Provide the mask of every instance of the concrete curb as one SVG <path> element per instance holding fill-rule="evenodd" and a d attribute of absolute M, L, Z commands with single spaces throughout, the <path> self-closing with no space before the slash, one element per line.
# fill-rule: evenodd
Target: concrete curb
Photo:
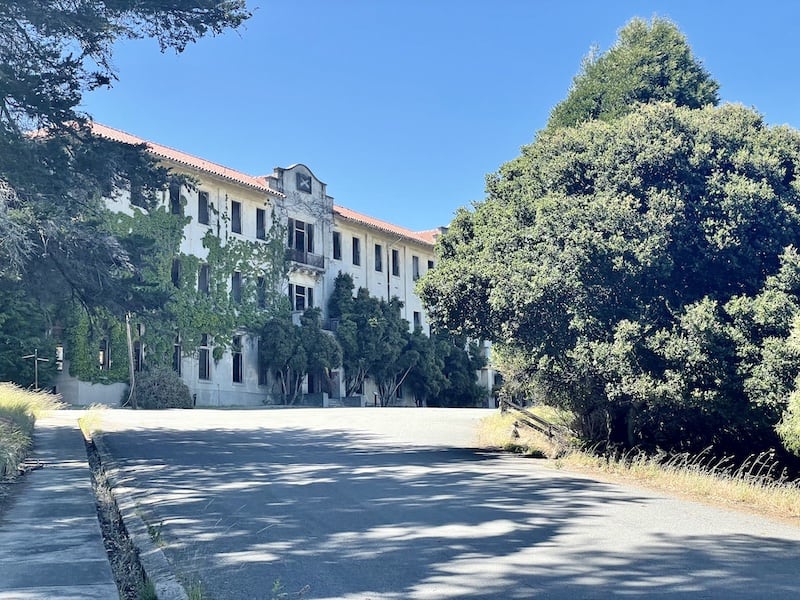
<path fill-rule="evenodd" d="M 158 600 L 188 600 L 188 595 L 178 580 L 164 553 L 152 540 L 144 521 L 140 516 L 133 501 L 127 493 L 120 476 L 119 468 L 115 460 L 105 447 L 101 433 L 95 433 L 89 443 L 93 443 L 98 452 L 101 464 L 110 486 L 112 496 L 117 505 L 124 525 L 130 539 L 137 551 L 141 565 L 145 572 L 147 578 L 154 586 Z"/>

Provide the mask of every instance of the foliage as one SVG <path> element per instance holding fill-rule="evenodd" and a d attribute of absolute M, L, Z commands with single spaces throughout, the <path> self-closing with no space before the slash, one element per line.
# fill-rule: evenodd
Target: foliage
<path fill-rule="evenodd" d="M 800 456 L 800 391 L 796 390 L 789 397 L 786 408 L 778 425 L 777 431 L 785 447 L 796 456 Z"/>
<path fill-rule="evenodd" d="M 329 312 L 339 315 L 336 337 L 342 349 L 342 362 L 345 372 L 346 393 L 349 397 L 358 390 L 368 376 L 375 381 L 382 406 L 386 406 L 395 398 L 400 387 L 411 372 L 419 364 L 421 355 L 429 353 L 427 337 L 419 332 L 409 333 L 409 322 L 401 317 L 402 304 L 396 297 L 388 301 L 370 296 L 367 289 L 360 288 L 353 299 L 354 284 L 351 275 L 340 273 L 336 279 L 334 292 L 329 302 Z M 426 366 L 430 367 L 436 363 L 428 362 Z"/>
<path fill-rule="evenodd" d="M 568 127 L 594 119 L 613 120 L 634 110 L 637 103 L 668 101 L 678 106 L 697 108 L 718 103 L 718 85 L 695 58 L 685 38 L 675 25 L 667 20 L 655 18 L 650 22 L 636 18 L 620 30 L 618 42 L 605 53 L 599 55 L 595 49 L 585 59 L 567 98 L 554 107 L 547 128 Z"/>
<path fill-rule="evenodd" d="M 111 383 L 129 381 L 129 367 L 127 337 L 124 324 L 106 311 L 99 309 L 94 318 L 79 307 L 75 306 L 73 314 L 69 316 L 69 326 L 66 331 L 65 358 L 69 363 L 69 374 L 84 381 L 95 383 Z M 101 340 L 109 355 L 105 360 L 105 365 L 101 366 L 99 359 Z"/>
<path fill-rule="evenodd" d="M 34 360 L 22 358 L 37 351 L 40 357 L 50 361 L 39 363 L 38 374 L 40 388 L 47 388 L 55 375 L 55 345 L 53 339 L 45 335 L 52 323 L 52 316 L 13 282 L 0 278 L 0 345 L 0 381 L 10 381 L 24 387 L 32 386 L 34 382 Z"/>
<path fill-rule="evenodd" d="M 285 276 L 285 252 L 283 246 L 283 229 L 275 222 L 264 241 L 253 242 L 228 236 L 220 238 L 210 230 L 204 238 L 203 245 L 209 251 L 205 263 L 209 268 L 209 293 L 198 290 L 197 277 L 201 262 L 198 257 L 180 253 L 180 246 L 189 218 L 172 214 L 165 206 L 159 205 L 146 210 L 133 207 L 133 214 L 115 213 L 108 215 L 109 228 L 138 266 L 140 276 L 136 285 L 161 301 L 156 306 L 140 308 L 133 316 L 132 325 L 141 325 L 145 333 L 140 340 L 134 326 L 133 338 L 145 344 L 147 365 L 170 366 L 177 337 L 186 356 L 195 352 L 203 335 L 208 335 L 214 342 L 214 356 L 217 361 L 231 344 L 230 332 L 240 330 L 258 331 L 282 298 L 277 282 Z M 94 315 L 78 309 L 67 319 L 70 324 L 66 346 L 71 374 L 87 382 L 128 381 L 127 344 L 123 320 L 102 309 L 95 309 Z M 97 350 L 100 339 L 110 337 L 112 352 L 111 371 L 99 371 L 97 363 Z M 229 293 L 228 284 L 234 271 L 242 273 L 241 297 L 236 299 Z M 177 281 L 173 281 L 173 263 L 181 262 Z M 187 186 L 192 183 L 179 178 L 172 178 L 173 184 Z M 262 292 L 258 288 L 259 277 L 264 281 Z"/>
<path fill-rule="evenodd" d="M 50 411 L 61 407 L 58 397 L 43 391 L 37 392 L 23 389 L 11 383 L 0 382 L 0 478 L 11 475 L 16 474 L 18 467 L 24 459 L 31 446 L 35 420 Z"/>
<path fill-rule="evenodd" d="M 331 372 L 341 366 L 341 351 L 335 339 L 321 329 L 321 314 L 319 309 L 310 308 L 306 310 L 301 317 L 299 325 L 294 325 L 290 314 L 286 313 L 277 315 L 266 322 L 260 331 L 259 356 L 261 368 L 274 375 L 282 404 L 293 405 L 299 399 L 303 381 L 309 373 L 323 376 L 329 381 Z"/>
<path fill-rule="evenodd" d="M 361 287 L 353 298 L 354 284 L 351 275 L 339 273 L 334 283 L 334 291 L 329 302 L 329 313 L 338 319 L 336 337 L 341 346 L 347 396 L 354 394 L 369 376 L 376 384 L 382 407 L 391 404 L 402 386 L 413 392 L 416 400 L 434 406 L 473 406 L 479 404 L 485 393 L 476 382 L 476 371 L 485 366 L 485 360 L 475 343 L 470 344 L 465 337 L 452 335 L 443 331 L 429 338 L 419 328 L 409 333 L 409 323 L 400 315 L 401 303 L 395 298 L 389 302 L 370 296 L 368 290 Z"/>
<path fill-rule="evenodd" d="M 800 369 L 793 325 L 797 315 L 800 274 L 795 246 L 800 238 L 800 133 L 787 127 L 767 127 L 758 113 L 740 106 L 679 106 L 675 91 L 668 93 L 669 103 L 653 92 L 623 114 L 614 113 L 570 127 L 550 126 L 487 182 L 487 199 L 472 211 L 461 210 L 438 245 L 438 266 L 419 282 L 420 293 L 434 323 L 474 338 L 494 341 L 495 361 L 501 365 L 510 387 L 542 402 L 570 409 L 580 416 L 586 438 L 616 444 L 699 450 L 713 443 L 721 451 L 747 452 L 779 443 L 773 430 L 781 418 Z M 684 80 L 682 97 L 703 97 L 709 88 L 693 67 Z M 599 71 L 586 71 L 594 86 L 612 85 L 620 67 L 613 58 Z"/>
<path fill-rule="evenodd" d="M 75 302 L 92 314 L 98 307 L 120 319 L 127 311 L 150 310 L 162 305 L 165 298 L 146 285 L 136 249 L 116 235 L 103 200 L 122 189 L 130 190 L 132 202 L 147 209 L 154 206 L 157 191 L 167 184 L 167 173 L 144 149 L 93 136 L 79 108 L 84 91 L 111 84 L 117 77 L 111 60 L 115 40 L 154 37 L 163 50 L 170 48 L 178 52 L 203 35 L 216 34 L 241 24 L 249 15 L 242 0 L 168 0 L 164 2 L 55 2 L 33 0 L 0 3 L 0 237 L 0 278 L 18 294 L 41 306 L 41 315 L 56 316 L 59 308 Z M 7 323 L 22 317 L 6 303 L 0 311 Z M 25 345 L 39 344 L 34 335 Z M 31 327 L 42 319 L 32 318 Z"/>
<path fill-rule="evenodd" d="M 144 409 L 193 408 L 193 401 L 189 389 L 176 372 L 171 369 L 162 366 L 138 373 L 135 381 L 133 402 L 136 407 Z"/>
<path fill-rule="evenodd" d="M 428 400 L 428 405 L 432 406 L 453 407 L 466 407 L 481 406 L 487 395 L 487 390 L 480 386 L 476 379 L 476 373 L 485 367 L 487 361 L 479 345 L 463 336 L 458 336 L 445 331 L 431 334 L 436 343 L 437 354 L 441 357 L 442 363 L 441 369 L 444 383 L 438 393 Z"/>

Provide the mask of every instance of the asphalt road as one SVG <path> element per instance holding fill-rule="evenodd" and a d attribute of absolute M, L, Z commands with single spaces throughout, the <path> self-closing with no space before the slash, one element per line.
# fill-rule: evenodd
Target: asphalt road
<path fill-rule="evenodd" d="M 377 599 L 518 598 L 800 598 L 800 528 L 745 514 L 713 508 L 630 487 L 608 484 L 540 465 L 534 460 L 473 450 L 475 423 L 486 411 L 433 409 L 329 409 L 325 410 L 196 411 L 110 411 L 102 418 L 106 445 L 120 463 L 140 509 L 166 542 L 165 552 L 182 575 L 201 579 L 208 597 L 218 600 L 297 598 Z"/>

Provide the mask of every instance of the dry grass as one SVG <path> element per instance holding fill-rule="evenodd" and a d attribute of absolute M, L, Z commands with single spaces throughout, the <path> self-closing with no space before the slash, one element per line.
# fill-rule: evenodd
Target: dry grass
<path fill-rule="evenodd" d="M 524 427 L 517 427 L 518 437 L 514 436 L 514 416 L 497 414 L 482 420 L 478 442 L 484 447 L 501 449 L 554 459 L 550 464 L 554 467 L 577 471 L 611 480 L 632 483 L 712 504 L 738 508 L 796 522 L 800 519 L 800 481 L 787 481 L 774 472 L 776 466 L 769 453 L 755 456 L 737 467 L 724 459 L 718 461 L 705 452 L 698 455 L 654 456 L 635 451 L 621 456 L 603 456 L 575 449 L 560 454 L 561 449 L 548 444 L 547 438 Z"/>
<path fill-rule="evenodd" d="M 78 420 L 79 425 L 86 440 L 91 441 L 94 434 L 102 432 L 102 423 L 104 412 L 108 410 L 108 406 L 103 404 L 94 404 L 88 408 Z"/>
<path fill-rule="evenodd" d="M 555 458 L 561 454 L 563 449 L 553 440 L 544 435 L 525 426 L 519 426 L 515 417 L 510 413 L 498 413 L 482 420 L 478 435 L 478 443 L 480 447 L 496 449 L 522 454 L 528 456 L 542 458 Z"/>
<path fill-rule="evenodd" d="M 0 383 L 0 478 L 15 475 L 30 449 L 35 421 L 49 412 L 61 408 L 60 397 L 41 391 L 35 392 L 23 389 L 11 383 Z"/>

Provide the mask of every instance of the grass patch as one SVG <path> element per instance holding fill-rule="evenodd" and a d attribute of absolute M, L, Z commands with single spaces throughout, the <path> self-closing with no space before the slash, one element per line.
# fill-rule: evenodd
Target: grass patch
<path fill-rule="evenodd" d="M 773 517 L 797 521 L 800 517 L 800 481 L 788 481 L 775 472 L 777 466 L 769 454 L 755 455 L 740 465 L 733 465 L 730 460 L 713 458 L 708 452 L 692 455 L 684 454 L 669 456 L 665 454 L 651 455 L 636 451 L 614 456 L 602 455 L 583 450 L 559 448 L 545 436 L 522 426 L 515 426 L 515 418 L 512 413 L 497 413 L 483 420 L 480 426 L 478 439 L 481 446 L 554 459 L 551 463 L 555 468 L 577 471 L 615 481 L 631 483 L 708 503 L 750 510 Z M 556 420 L 539 413 L 539 406 L 532 411 L 548 420 Z"/>
<path fill-rule="evenodd" d="M 590 473 L 608 475 L 616 479 L 643 485 L 647 487 L 677 494 L 701 501 L 753 510 L 775 517 L 795 520 L 800 518 L 800 481 L 789 481 L 774 474 L 775 463 L 767 453 L 752 457 L 738 466 L 734 466 L 724 459 L 715 461 L 706 454 L 692 455 L 682 454 L 673 456 L 659 455 L 647 455 L 641 452 L 630 452 L 624 455 L 609 457 L 576 450 L 565 456 L 562 462 L 563 467 Z"/>
<path fill-rule="evenodd" d="M 52 411 L 61 407 L 60 398 L 52 394 L 42 391 L 37 392 L 26 390 L 10 383 L 0 383 L 0 478 L 15 476 L 31 448 L 33 432 L 36 419 L 41 417 Z"/>
<path fill-rule="evenodd" d="M 79 425 L 86 441 L 91 441 L 94 434 L 102 432 L 102 420 L 104 412 L 108 410 L 108 406 L 101 404 L 94 404 L 88 408 L 78 420 Z"/>

